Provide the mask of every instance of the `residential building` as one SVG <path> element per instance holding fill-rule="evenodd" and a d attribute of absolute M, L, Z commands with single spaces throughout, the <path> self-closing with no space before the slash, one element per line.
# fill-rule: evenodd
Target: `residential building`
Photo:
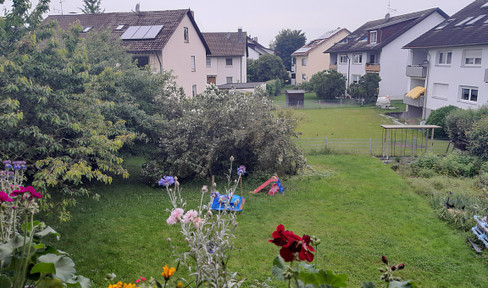
<path fill-rule="evenodd" d="M 95 33 L 101 29 L 108 29 L 114 38 L 122 39 L 122 45 L 131 53 L 141 66 L 149 65 L 154 72 L 171 71 L 176 77 L 176 83 L 183 88 L 188 98 L 204 91 L 206 84 L 206 56 L 210 51 L 195 21 L 192 10 L 187 9 L 177 10 L 142 12 L 142 11 L 118 13 L 83 14 L 53 15 L 48 16 L 45 21 L 57 21 L 62 29 L 68 29 L 71 24 L 78 23 L 83 26 L 83 33 Z"/>
<path fill-rule="evenodd" d="M 337 64 L 337 71 L 343 74 L 347 80 L 347 87 L 353 83 L 359 81 L 360 77 L 368 73 L 378 73 L 381 78 L 379 89 L 379 97 L 389 96 L 391 100 L 403 99 L 408 79 L 402 66 L 407 63 L 409 53 L 402 47 L 446 19 L 448 15 L 438 8 L 433 8 L 427 10 L 391 17 L 388 13 L 384 18 L 368 22 L 363 25 L 326 51 L 331 55 L 331 63 Z"/>
<path fill-rule="evenodd" d="M 258 42 L 258 38 L 256 37 L 252 37 L 248 36 L 247 39 L 247 57 L 248 59 L 257 60 L 261 55 L 266 54 L 273 54 L 274 56 L 274 50 L 265 47 Z"/>
<path fill-rule="evenodd" d="M 407 73 L 409 80 L 406 89 L 411 90 L 409 97 L 404 98 L 408 111 L 420 115 L 424 118 L 428 117 L 431 111 L 446 106 L 453 105 L 464 109 L 477 108 L 488 104 L 488 0 L 476 0 L 458 12 L 424 34 L 404 46 L 409 54 Z M 424 93 L 424 97 L 420 97 L 414 88 Z"/>
<path fill-rule="evenodd" d="M 208 45 L 210 52 L 206 58 L 206 80 L 208 84 L 212 83 L 218 85 L 230 83 L 247 83 L 247 55 L 246 50 L 247 40 L 247 33 L 242 31 L 239 27 L 238 32 L 227 32 L 203 33 L 203 37 Z"/>
<path fill-rule="evenodd" d="M 291 84 L 300 84 L 305 81 L 309 80 L 312 75 L 316 73 L 330 68 L 330 57 L 329 53 L 324 53 L 324 51 L 328 49 L 348 35 L 350 34 L 350 31 L 344 28 L 338 28 L 325 33 L 316 39 L 314 39 L 291 54 L 292 58 L 291 77 L 296 82 Z"/>

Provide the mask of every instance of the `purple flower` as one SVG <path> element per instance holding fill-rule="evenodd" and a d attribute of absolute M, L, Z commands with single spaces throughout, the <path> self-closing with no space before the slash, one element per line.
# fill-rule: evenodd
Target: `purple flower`
<path fill-rule="evenodd" d="M 3 163 L 5 165 L 5 169 L 10 169 L 12 168 L 11 161 L 9 160 L 4 160 Z"/>
<path fill-rule="evenodd" d="M 241 176 L 245 174 L 246 172 L 246 167 L 243 165 L 242 165 L 237 168 L 237 172 L 238 176 Z"/>
<path fill-rule="evenodd" d="M 13 166 L 13 169 L 16 170 L 26 169 L 26 162 L 24 161 L 14 161 L 12 162 Z"/>
<path fill-rule="evenodd" d="M 171 186 L 175 181 L 174 182 L 174 177 L 170 176 L 163 176 L 163 178 L 162 178 L 158 181 L 158 185 L 161 186 Z"/>
<path fill-rule="evenodd" d="M 13 200 L 13 199 L 9 197 L 9 196 L 6 192 L 2 191 L 0 191 L 0 203 L 7 202 L 12 202 Z"/>

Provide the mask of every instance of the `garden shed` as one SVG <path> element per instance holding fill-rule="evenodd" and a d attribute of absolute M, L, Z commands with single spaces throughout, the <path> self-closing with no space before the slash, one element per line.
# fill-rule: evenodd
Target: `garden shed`
<path fill-rule="evenodd" d="M 304 98 L 305 90 L 286 90 L 286 107 L 304 107 Z"/>

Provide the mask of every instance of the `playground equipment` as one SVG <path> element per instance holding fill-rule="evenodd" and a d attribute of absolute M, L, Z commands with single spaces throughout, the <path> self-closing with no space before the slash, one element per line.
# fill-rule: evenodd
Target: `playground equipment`
<path fill-rule="evenodd" d="M 232 195 L 232 196 L 229 203 L 227 207 L 226 206 L 227 201 L 228 203 L 229 195 L 219 195 L 217 191 L 216 194 L 217 194 L 212 203 L 211 209 L 221 211 L 226 209 L 226 207 L 228 211 L 235 211 L 239 212 L 242 211 L 244 204 L 246 199 L 241 197 L 237 195 Z"/>
<path fill-rule="evenodd" d="M 273 182 L 276 182 L 274 183 L 273 183 L 268 193 L 268 195 L 269 195 L 273 196 L 275 193 L 279 191 L 282 194 L 284 194 L 284 189 L 278 177 L 277 175 L 273 176 L 257 188 L 253 191 L 249 192 L 255 194 L 259 192 L 263 189 L 269 184 Z"/>
<path fill-rule="evenodd" d="M 477 223 L 476 226 L 472 227 L 472 230 L 475 235 L 485 246 L 487 249 L 488 247 L 488 226 L 486 217 L 480 217 L 476 215 L 474 215 L 474 219 L 475 219 Z M 472 243 L 474 249 L 478 248 Z"/>

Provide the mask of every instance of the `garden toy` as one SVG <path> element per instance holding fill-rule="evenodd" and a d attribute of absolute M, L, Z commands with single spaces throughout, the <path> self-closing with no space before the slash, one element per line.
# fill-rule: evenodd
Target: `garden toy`
<path fill-rule="evenodd" d="M 268 193 L 268 195 L 269 195 L 273 196 L 275 193 L 279 191 L 282 194 L 284 194 L 284 189 L 278 177 L 279 176 L 274 175 L 269 179 L 253 191 L 249 192 L 255 194 L 259 192 L 269 184 L 273 182 L 276 182 L 274 183 L 273 183 Z"/>
<path fill-rule="evenodd" d="M 242 211 L 244 204 L 246 199 L 241 196 L 228 194 L 224 195 L 220 195 L 220 194 L 216 189 L 216 184 L 214 181 L 214 176 L 212 176 L 212 189 L 211 194 L 214 199 L 211 206 L 211 209 L 220 211 L 224 210 L 229 197 L 231 197 L 229 205 L 227 208 L 228 211 L 235 211 L 239 212 Z"/>
<path fill-rule="evenodd" d="M 480 217 L 476 215 L 474 215 L 474 219 L 475 219 L 477 223 L 476 226 L 472 227 L 472 230 L 475 235 L 485 246 L 487 249 L 488 247 L 488 228 L 487 219 L 484 217 Z M 472 246 L 476 249 L 475 245 Z"/>

